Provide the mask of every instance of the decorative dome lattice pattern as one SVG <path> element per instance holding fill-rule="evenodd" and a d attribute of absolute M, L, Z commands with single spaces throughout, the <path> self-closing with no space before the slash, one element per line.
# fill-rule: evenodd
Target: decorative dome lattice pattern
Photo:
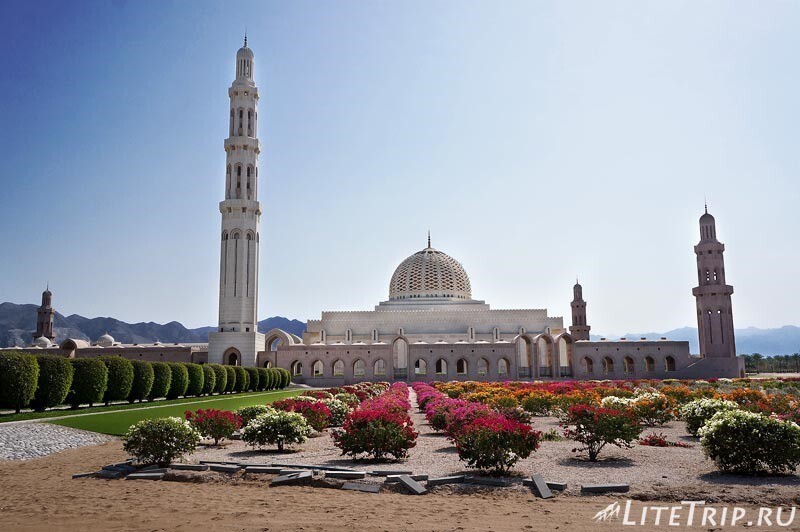
<path fill-rule="evenodd" d="M 460 263 L 445 253 L 429 247 L 405 259 L 396 269 L 391 279 L 389 300 L 424 298 L 436 298 L 471 299 L 471 287 L 469 277 Z"/>

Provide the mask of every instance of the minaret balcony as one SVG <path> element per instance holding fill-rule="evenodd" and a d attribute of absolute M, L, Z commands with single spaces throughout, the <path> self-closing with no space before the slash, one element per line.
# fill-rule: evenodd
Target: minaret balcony
<path fill-rule="evenodd" d="M 233 136 L 224 140 L 224 148 L 226 152 L 238 150 L 251 150 L 258 154 L 260 153 L 261 147 L 259 139 L 253 137 L 241 136 Z"/>
<path fill-rule="evenodd" d="M 734 289 L 732 285 L 718 284 L 707 284 L 693 288 L 692 292 L 694 296 L 701 296 L 718 295 L 729 296 L 734 293 Z"/>

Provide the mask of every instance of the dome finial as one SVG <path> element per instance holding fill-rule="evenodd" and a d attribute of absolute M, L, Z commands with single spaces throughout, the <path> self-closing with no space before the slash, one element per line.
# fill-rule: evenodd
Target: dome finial
<path fill-rule="evenodd" d="M 427 245 L 428 248 L 431 248 L 431 239 L 430 230 L 428 230 L 428 234 Z"/>
<path fill-rule="evenodd" d="M 247 30 L 245 30 L 244 39 L 244 46 L 246 49 L 247 45 Z"/>

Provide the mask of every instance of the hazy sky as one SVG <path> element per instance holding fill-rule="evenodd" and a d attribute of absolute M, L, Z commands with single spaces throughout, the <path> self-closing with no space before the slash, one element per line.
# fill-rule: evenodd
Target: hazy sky
<path fill-rule="evenodd" d="M 695 323 L 691 289 L 696 283 L 694 249 L 705 196 L 725 244 L 728 281 L 733 284 L 736 327 L 800 324 L 798 220 L 800 161 L 800 1 L 580 1 L 442 1 L 214 2 L 186 1 L 6 2 L 0 7 L 0 174 L 2 180 L 0 300 L 33 304 L 49 279 L 57 311 L 135 321 L 180 321 L 188 326 L 214 325 L 217 321 L 220 216 L 217 203 L 223 198 L 229 86 L 234 76 L 234 58 L 246 26 L 260 92 L 260 199 L 263 203 L 259 318 L 280 314 L 306 321 L 324 310 L 369 309 L 387 297 L 390 275 L 402 259 L 425 246 L 426 230 L 432 229 L 433 245 L 461 261 L 471 278 L 474 296 L 498 308 L 547 308 L 552 315 L 568 317 L 572 283 L 578 274 L 588 303 L 588 320 L 596 333 L 660 331 Z"/>

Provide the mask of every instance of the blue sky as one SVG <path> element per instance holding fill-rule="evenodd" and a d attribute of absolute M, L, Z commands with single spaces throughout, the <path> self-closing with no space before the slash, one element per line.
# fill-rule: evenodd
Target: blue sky
<path fill-rule="evenodd" d="M 800 43 L 800 3 L 784 1 L 560 2 L 427 1 L 421 2 L 240 2 L 231 3 L 194 1 L 4 2 L 0 11 L 0 177 L 2 181 L 0 301 L 35 302 L 48 280 L 59 312 L 142 321 L 180 321 L 189 326 L 214 325 L 217 318 L 219 203 L 223 194 L 229 86 L 234 76 L 234 57 L 246 26 L 256 61 L 255 77 L 260 89 L 260 199 L 263 205 L 259 316 L 283 315 L 305 320 L 332 309 L 368 309 L 387 296 L 390 273 L 406 256 L 423 247 L 430 228 L 434 245 L 461 261 L 472 279 L 473 295 L 497 308 L 548 308 L 551 314 L 568 316 L 572 283 L 580 275 L 594 332 L 602 333 L 661 331 L 694 323 L 695 245 L 704 197 L 717 220 L 719 238 L 725 242 L 728 280 L 735 286 L 734 317 L 737 327 L 799 324 L 798 239 L 800 84 L 796 56 Z"/>

